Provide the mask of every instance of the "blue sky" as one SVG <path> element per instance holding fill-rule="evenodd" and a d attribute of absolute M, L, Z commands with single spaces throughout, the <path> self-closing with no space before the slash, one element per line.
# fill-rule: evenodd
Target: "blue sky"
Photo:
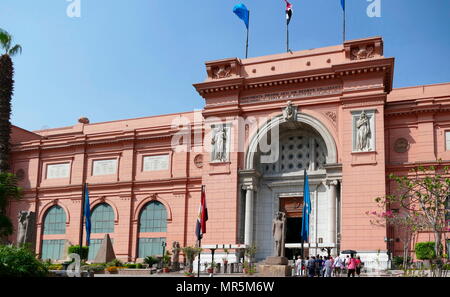
<path fill-rule="evenodd" d="M 245 26 L 232 12 L 233 5 L 244 2 L 251 12 L 249 57 L 285 52 L 285 3 L 278 0 L 81 0 L 81 18 L 69 18 L 65 12 L 70 3 L 65 0 L 0 0 L 0 27 L 10 32 L 23 47 L 23 54 L 14 58 L 16 70 L 16 87 L 13 102 L 13 124 L 31 130 L 74 125 L 80 116 L 87 116 L 93 123 L 98 122 L 202 109 L 204 102 L 191 85 L 203 81 L 206 75 L 204 61 L 244 56 Z M 446 82 L 450 82 L 450 0 L 381 0 L 381 18 L 369 18 L 366 13 L 367 0 L 347 0 L 347 40 L 382 35 L 385 42 L 385 56 L 396 57 L 394 87 L 401 87 Z M 342 43 L 342 13 L 339 0 L 292 0 L 294 13 L 290 26 L 292 50 L 304 50 Z"/>

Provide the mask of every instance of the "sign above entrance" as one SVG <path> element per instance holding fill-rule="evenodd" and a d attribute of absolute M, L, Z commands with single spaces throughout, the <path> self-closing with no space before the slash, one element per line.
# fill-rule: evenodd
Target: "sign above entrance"
<path fill-rule="evenodd" d="M 241 104 L 246 104 L 266 102 L 284 100 L 289 100 L 308 97 L 319 96 L 331 95 L 343 93 L 342 92 L 343 87 L 340 85 L 332 85 L 334 86 L 321 87 L 304 89 L 285 91 L 263 94 L 255 95 L 244 97 L 240 99 Z"/>

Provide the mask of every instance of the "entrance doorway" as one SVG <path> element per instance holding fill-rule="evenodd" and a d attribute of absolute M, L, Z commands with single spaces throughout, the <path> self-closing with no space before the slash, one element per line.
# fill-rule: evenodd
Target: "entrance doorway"
<path fill-rule="evenodd" d="M 300 237 L 302 222 L 303 197 L 280 197 L 280 204 L 279 210 L 286 214 L 286 238 L 285 243 L 301 243 L 301 235 Z M 289 259 L 293 259 L 294 255 L 296 257 L 301 254 L 301 248 L 285 248 L 285 256 Z M 304 255 L 306 257 L 306 251 Z"/>

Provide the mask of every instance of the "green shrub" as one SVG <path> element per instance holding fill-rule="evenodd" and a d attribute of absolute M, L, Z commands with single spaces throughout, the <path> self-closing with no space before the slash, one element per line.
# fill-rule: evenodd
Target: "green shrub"
<path fill-rule="evenodd" d="M 68 253 L 70 254 L 74 253 L 80 255 L 80 258 L 86 260 L 88 256 L 89 251 L 89 247 L 85 246 L 82 246 L 82 254 L 80 254 L 80 246 L 78 245 L 73 245 L 68 248 Z"/>
<path fill-rule="evenodd" d="M 137 269 L 142 269 L 143 267 L 144 266 L 140 263 L 137 263 L 136 266 Z"/>
<path fill-rule="evenodd" d="M 137 264 L 131 264 L 133 263 L 129 264 L 126 264 L 125 267 L 129 269 L 136 269 L 137 268 Z"/>
<path fill-rule="evenodd" d="M 144 259 L 144 263 L 149 265 L 150 267 L 150 268 L 154 265 L 152 264 L 157 264 L 159 262 L 158 258 L 151 256 L 149 256 Z"/>
<path fill-rule="evenodd" d="M 395 256 L 394 255 L 393 260 L 394 265 L 398 267 L 399 266 L 403 265 L 404 257 L 400 256 Z M 410 263 L 411 262 L 411 258 L 409 257 L 408 256 L 407 263 Z"/>
<path fill-rule="evenodd" d="M 104 263 L 97 263 L 99 264 L 95 264 L 85 265 L 81 267 L 81 270 L 93 271 L 94 272 L 104 271 L 106 267 L 106 264 Z"/>
<path fill-rule="evenodd" d="M 63 270 L 63 265 L 61 264 L 52 264 L 48 266 L 47 269 L 50 270 Z"/>
<path fill-rule="evenodd" d="M 417 259 L 422 260 L 430 260 L 436 258 L 436 254 L 434 249 L 435 247 L 435 243 L 433 242 L 420 242 L 415 245 L 415 251 Z"/>
<path fill-rule="evenodd" d="M 106 267 L 123 267 L 124 265 L 120 260 L 116 259 L 115 259 L 110 262 L 106 264 Z"/>
<path fill-rule="evenodd" d="M 42 277 L 47 276 L 48 270 L 45 264 L 37 259 L 32 251 L 28 249 L 23 247 L 19 248 L 11 246 L 0 246 L 0 277 Z"/>

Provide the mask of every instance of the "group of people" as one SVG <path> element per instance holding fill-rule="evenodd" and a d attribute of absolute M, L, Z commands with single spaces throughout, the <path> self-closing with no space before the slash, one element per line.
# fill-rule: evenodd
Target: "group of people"
<path fill-rule="evenodd" d="M 355 277 L 355 275 L 360 276 L 361 270 L 364 265 L 359 256 L 354 258 L 353 254 L 344 258 L 337 256 L 334 258 L 330 256 L 318 256 L 306 257 L 306 259 L 302 259 L 299 255 L 295 263 L 295 271 L 297 276 L 320 277 L 330 277 L 334 276 L 337 277 L 342 276 L 343 273 L 346 273 L 348 277 Z"/>

